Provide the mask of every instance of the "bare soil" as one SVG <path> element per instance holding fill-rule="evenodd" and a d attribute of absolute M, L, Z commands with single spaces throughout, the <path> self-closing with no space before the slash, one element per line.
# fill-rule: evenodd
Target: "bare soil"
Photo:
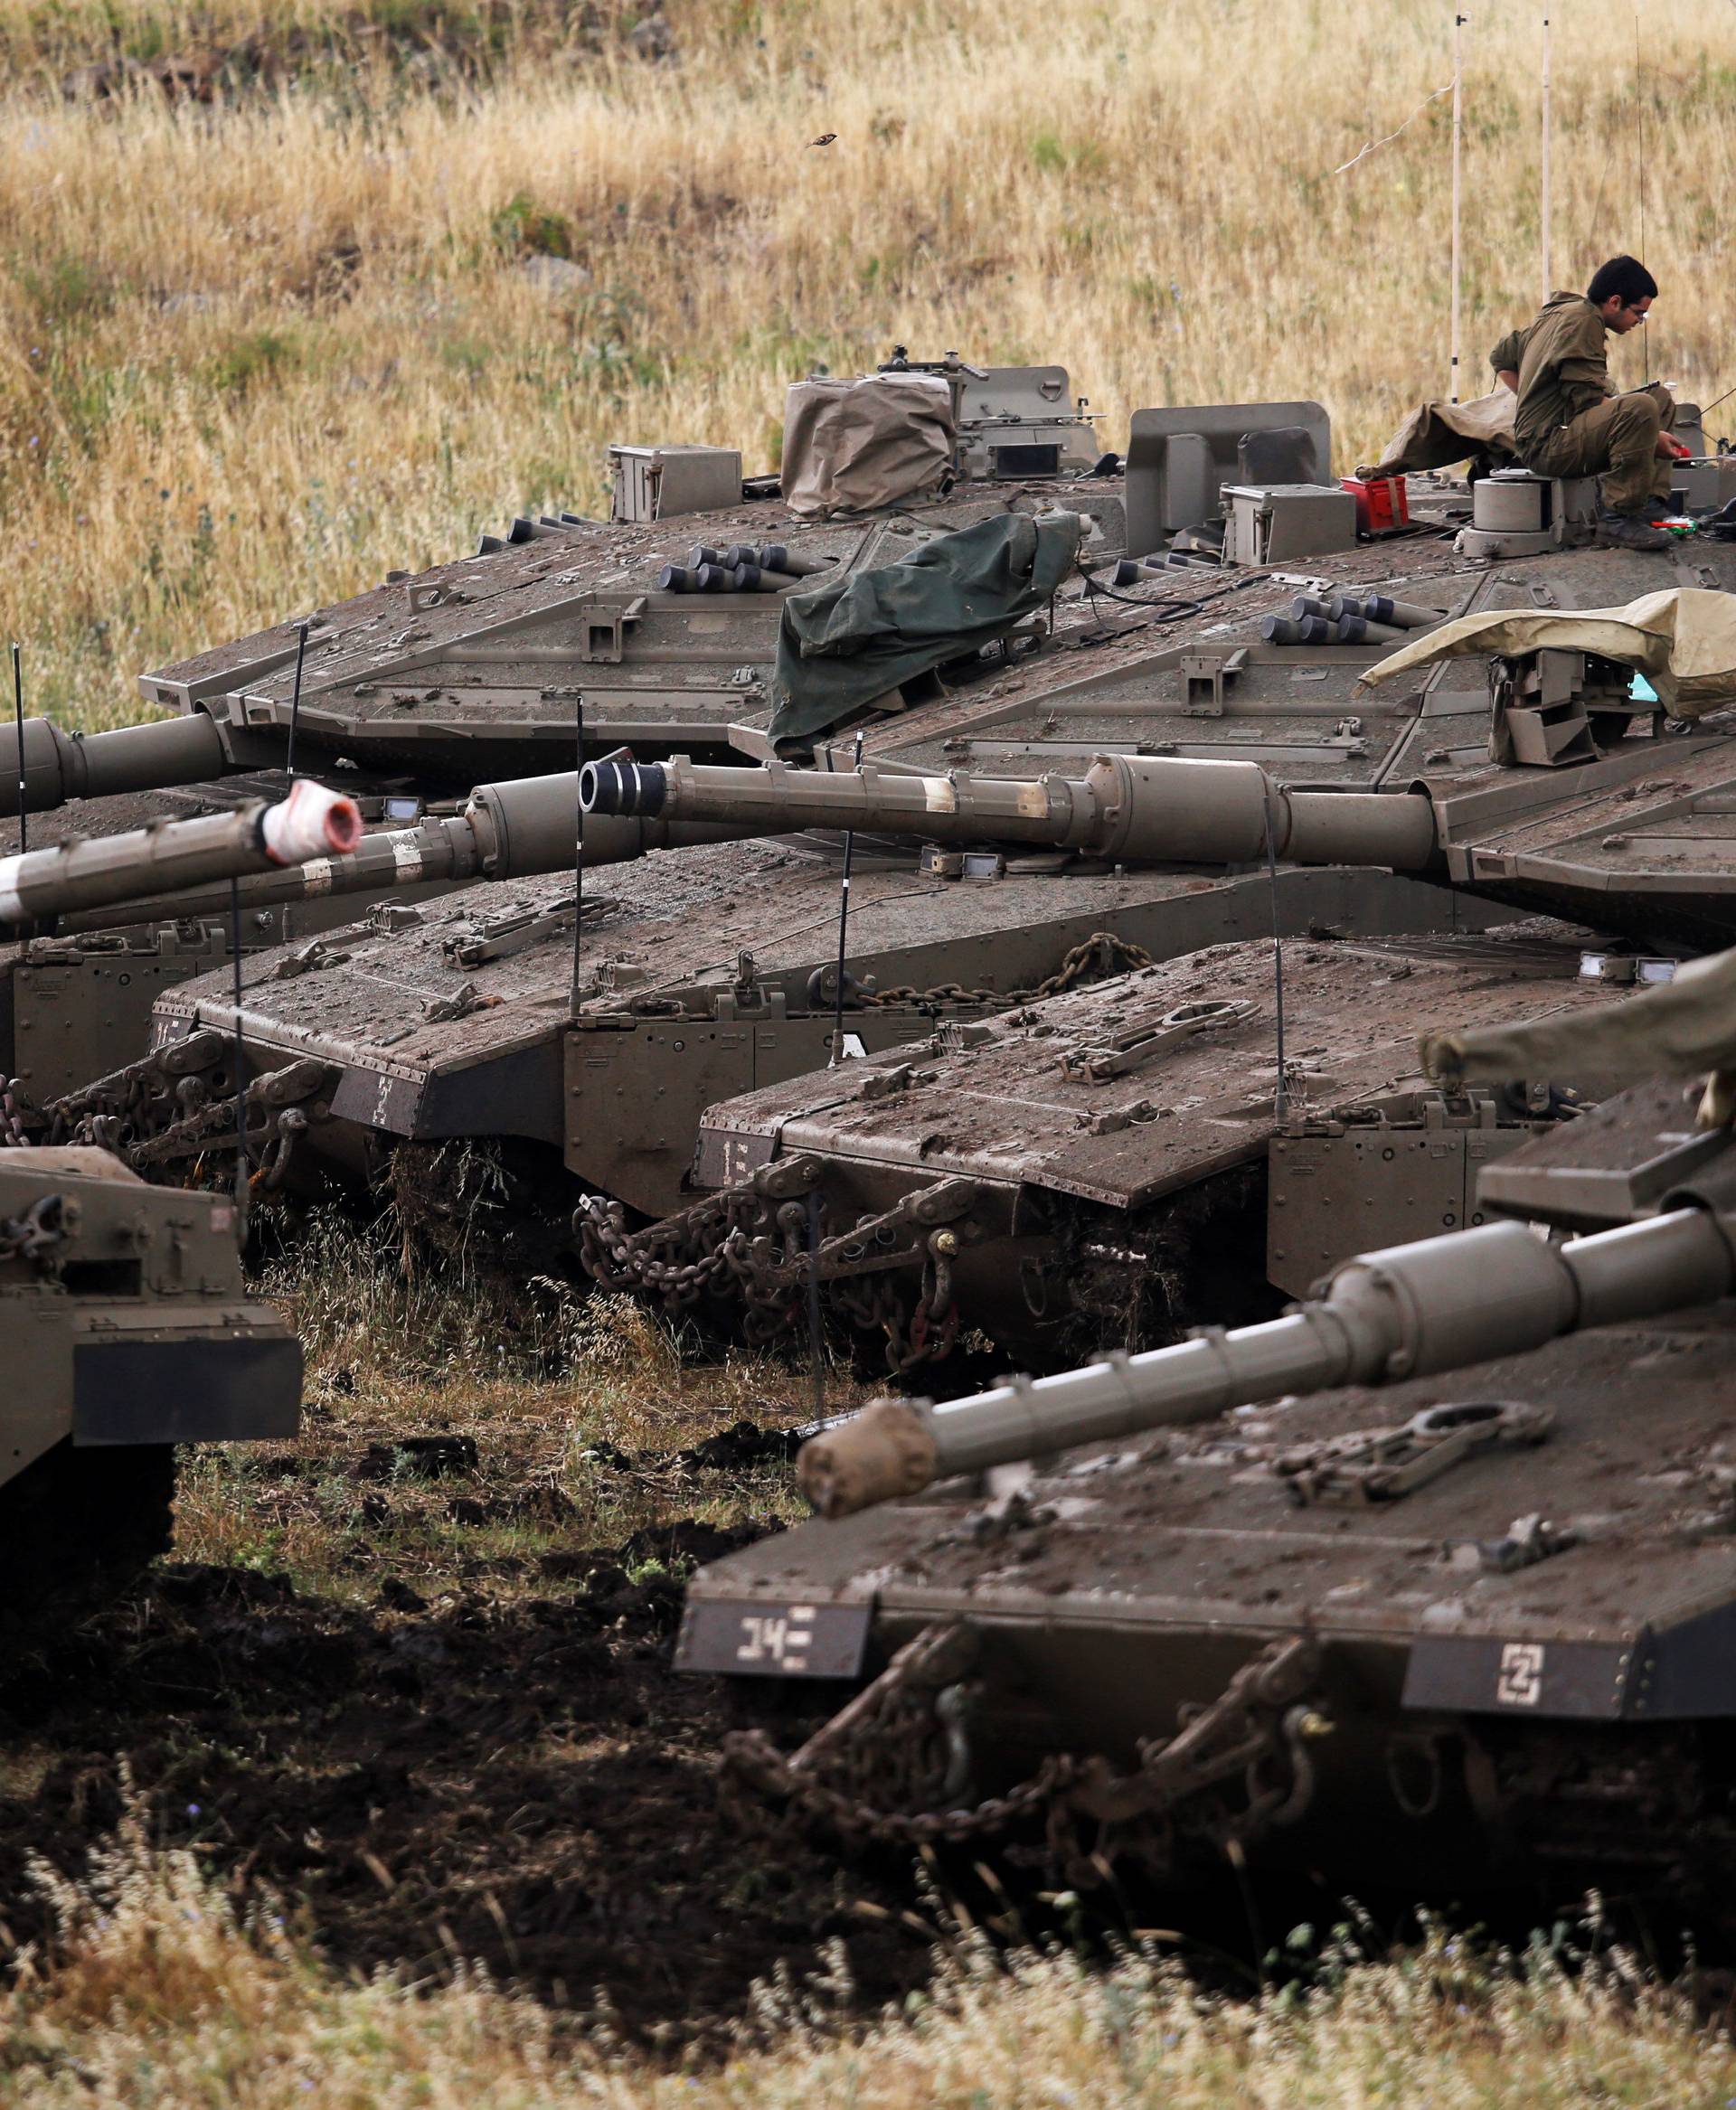
<path fill-rule="evenodd" d="M 720 1804 L 719 1738 L 735 1718 L 718 1682 L 676 1678 L 669 1665 L 685 1569 L 770 1527 L 750 1515 L 731 1526 L 688 1519 L 643 1528 L 624 1542 L 463 1560 L 469 1573 L 430 1586 L 426 1544 L 377 1531 L 363 1541 L 372 1603 L 299 1591 L 283 1574 L 185 1561 L 160 1567 L 135 1598 L 15 1669 L 0 1688 L 0 1923 L 14 1944 L 43 1936 L 48 1915 L 28 1879 L 33 1855 L 71 1873 L 117 1821 L 130 1780 L 152 1811 L 165 1844 L 193 1846 L 241 1900 L 288 1912 L 337 1965 L 442 1978 L 467 1958 L 576 2012 L 615 2011 L 629 2036 L 665 2040 L 705 2034 L 742 2012 L 752 1982 L 785 1961 L 797 1976 L 825 1968 L 824 1944 L 845 1936 L 863 2002 L 875 2004 L 927 1974 L 921 1935 L 897 1918 L 901 1874 L 851 1869 L 750 1804 Z M 452 1460 L 486 1543 L 486 1521 L 537 1490 Z"/>
<path fill-rule="evenodd" d="M 629 1584 L 616 1549 L 507 1606 L 474 1588 L 426 1611 L 363 1611 L 295 1595 L 285 1581 L 247 1570 L 179 1565 L 164 1569 L 147 1595 L 8 1687 L 0 1729 L 54 1748 L 36 1784 L 0 1798 L 0 1898 L 14 1938 L 40 1934 L 24 1878 L 33 1852 L 69 1870 L 119 1815 L 127 1774 L 157 1809 L 165 1842 L 195 1845 L 241 1894 L 263 1887 L 290 1901 L 334 1962 L 423 1974 L 472 1957 L 562 2003 L 590 2007 L 597 1988 L 635 2030 L 740 2012 L 751 1981 L 787 1959 L 797 1972 L 821 1966 L 820 1944 L 845 1934 L 866 1991 L 890 1991 L 920 1974 L 927 1962 L 919 1945 L 854 1909 L 873 1887 L 749 1808 L 721 1821 L 714 1750 L 727 1719 L 716 1691 L 674 1679 L 667 1666 L 680 1586 L 672 1577 Z M 702 1527 L 705 1550 L 722 1550 L 721 1536 Z"/>

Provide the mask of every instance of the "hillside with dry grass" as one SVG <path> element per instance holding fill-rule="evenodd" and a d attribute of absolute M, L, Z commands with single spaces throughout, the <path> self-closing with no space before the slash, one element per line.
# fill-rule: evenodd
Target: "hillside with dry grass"
<path fill-rule="evenodd" d="M 26 642 L 33 703 L 95 726 L 134 713 L 136 670 L 457 551 L 521 507 L 597 507 L 609 439 L 732 443 L 756 469 L 776 461 L 783 386 L 818 363 L 850 370 L 897 342 L 985 359 L 1064 360 L 1116 446 L 1138 404 L 1316 394 L 1330 407 L 1346 463 L 1377 444 L 1402 405 L 1448 381 L 1448 102 L 1450 8 L 1436 0 L 1165 0 L 1146 9 L 1009 0 L 610 7 L 412 5 L 148 7 L 140 0 L 5 0 L 0 45 L 9 55 L 0 131 L 0 465 L 5 626 Z M 1631 11 L 1566 0 L 1554 12 L 1556 277 L 1577 280 L 1608 250 L 1642 246 L 1665 286 L 1648 346 L 1623 345 L 1621 379 L 1649 364 L 1704 400 L 1726 388 L 1732 302 L 1721 226 L 1733 165 L 1736 13 L 1725 0 L 1641 0 L 1638 76 Z M 1466 31 L 1466 338 L 1468 371 L 1538 294 L 1537 9 L 1493 0 Z M 1341 174 L 1341 165 L 1401 124 L 1400 135 Z M 179 86 L 139 69 L 184 60 Z"/>

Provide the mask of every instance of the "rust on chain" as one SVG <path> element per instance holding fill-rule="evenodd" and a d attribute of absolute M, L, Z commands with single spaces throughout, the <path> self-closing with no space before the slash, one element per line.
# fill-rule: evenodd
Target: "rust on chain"
<path fill-rule="evenodd" d="M 585 1269 L 602 1287 L 658 1298 L 673 1316 L 713 1290 L 727 1289 L 741 1302 L 747 1340 L 759 1346 L 803 1320 L 808 1281 L 816 1275 L 839 1309 L 863 1330 L 883 1336 L 890 1369 L 901 1373 L 951 1352 L 960 1323 L 951 1279 L 954 1244 L 939 1233 L 968 1214 L 982 1192 L 974 1181 L 948 1180 L 906 1196 L 890 1209 L 835 1231 L 822 1205 L 816 1250 L 807 1203 L 794 1195 L 816 1184 L 822 1168 L 818 1160 L 799 1158 L 767 1167 L 639 1232 L 628 1231 L 622 1205 L 601 1196 L 586 1197 L 574 1215 Z"/>
<path fill-rule="evenodd" d="M 1144 948 L 1112 933 L 1099 930 L 1070 949 L 1056 971 L 1038 984 L 1008 992 L 985 988 L 971 988 L 953 981 L 919 990 L 908 984 L 864 994 L 862 1001 L 869 1007 L 893 1006 L 934 1010 L 949 1004 L 985 1004 L 999 1007 L 1039 1002 L 1090 982 L 1154 965 L 1152 957 Z"/>
<path fill-rule="evenodd" d="M 1067 1860 L 1064 1819 L 1083 1816 L 1110 1826 L 1143 1822 L 1184 1823 L 1231 1851 L 1303 1814 L 1313 1796 L 1314 1769 L 1307 1747 L 1334 1726 L 1321 1700 L 1311 1697 L 1320 1672 L 1320 1647 L 1310 1634 L 1279 1637 L 1241 1667 L 1215 1700 L 1186 1710 L 1175 1735 L 1141 1743 L 1137 1768 L 1118 1773 L 1103 1759 L 1055 1751 L 1043 1757 L 1029 1777 L 1001 1794 L 967 1801 L 942 1796 L 938 1807 L 890 1807 L 897 1790 L 919 1795 L 925 1782 L 920 1755 L 944 1736 L 948 1699 L 967 1693 L 981 1649 L 968 1621 L 946 1621 L 928 1626 L 896 1653 L 885 1670 L 791 1755 L 781 1754 L 763 1729 L 738 1732 L 723 1739 L 724 1764 L 731 1777 L 807 1818 L 883 1844 L 960 1843 L 993 1836 L 1031 1813 L 1048 1810 L 1051 1857 Z M 1242 1800 L 1226 1801 L 1223 1791 L 1237 1788 Z"/>
<path fill-rule="evenodd" d="M 0 1097 L 0 1146 L 90 1144 L 103 1148 L 136 1171 L 175 1172 L 198 1185 L 209 1157 L 237 1148 L 235 1102 L 228 1086 L 213 1075 L 233 1053 L 230 1036 L 207 1031 L 157 1050 L 40 1108 L 32 1107 L 16 1079 L 9 1080 Z M 261 1072 L 249 1082 L 244 1096 L 245 1145 L 253 1185 L 269 1192 L 282 1185 L 298 1145 L 312 1124 L 326 1116 L 339 1073 L 334 1066 L 306 1057 Z"/>

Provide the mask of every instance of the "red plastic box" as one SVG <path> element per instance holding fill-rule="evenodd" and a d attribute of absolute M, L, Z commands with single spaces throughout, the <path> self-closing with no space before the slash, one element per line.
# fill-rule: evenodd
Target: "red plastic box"
<path fill-rule="evenodd" d="M 1373 538 L 1390 533 L 1408 525 L 1410 519 L 1406 477 L 1401 476 L 1379 479 L 1341 478 L 1341 486 L 1354 496 L 1355 506 L 1358 535 Z"/>

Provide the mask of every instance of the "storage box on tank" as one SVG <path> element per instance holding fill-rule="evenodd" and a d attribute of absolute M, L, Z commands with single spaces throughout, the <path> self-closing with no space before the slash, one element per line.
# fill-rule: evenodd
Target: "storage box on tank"
<path fill-rule="evenodd" d="M 1356 504 L 1352 494 L 1337 486 L 1297 484 L 1256 486 L 1227 485 L 1221 489 L 1226 524 L 1224 561 L 1257 565 L 1354 549 L 1356 545 Z"/>
<path fill-rule="evenodd" d="M 739 450 L 708 446 L 644 447 L 616 444 L 609 447 L 613 485 L 612 519 L 625 523 L 653 522 L 678 514 L 726 509 L 741 503 L 742 493 L 741 458 Z"/>

